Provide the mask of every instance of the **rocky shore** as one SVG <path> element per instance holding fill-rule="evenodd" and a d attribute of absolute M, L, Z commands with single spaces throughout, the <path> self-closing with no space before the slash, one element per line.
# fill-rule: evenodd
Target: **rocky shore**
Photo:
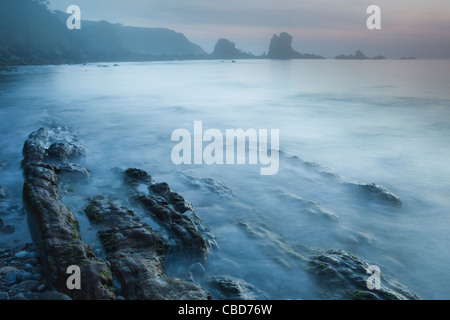
<path fill-rule="evenodd" d="M 270 295 L 245 280 L 229 274 L 223 274 L 208 265 L 210 256 L 220 251 L 214 233 L 205 225 L 192 204 L 181 195 L 171 189 L 167 183 L 155 181 L 151 175 L 139 168 L 113 169 L 110 173 L 122 182 L 121 187 L 102 194 L 82 195 L 75 190 L 67 191 L 73 183 L 86 187 L 92 179 L 90 170 L 83 165 L 83 159 L 88 152 L 79 139 L 70 129 L 62 127 L 40 128 L 32 133 L 24 144 L 22 165 L 24 174 L 23 201 L 27 215 L 28 226 L 33 242 L 0 247 L 0 300 L 67 300 L 185 300 L 233 299 L 238 300 L 271 299 Z M 420 299 L 417 295 L 400 285 L 393 278 L 385 277 L 381 289 L 367 290 L 366 285 L 368 263 L 344 251 L 325 251 L 303 247 L 292 248 L 271 232 L 270 228 L 258 222 L 251 224 L 242 221 L 238 226 L 254 240 L 271 237 L 273 246 L 267 249 L 273 259 L 288 268 L 307 268 L 312 278 L 324 289 L 326 299 Z M 354 187 L 401 207 L 401 200 L 380 186 L 363 184 Z M 102 245 L 95 250 L 86 242 L 79 220 L 83 214 Z M 81 271 L 81 289 L 69 289 L 67 284 L 69 266 L 78 266 Z M 316 204 L 296 199 L 310 210 L 319 211 Z M 81 213 L 66 202 L 72 197 L 83 209 Z M 0 186 L 0 202 L 8 197 L 8 189 Z M 0 232 L 11 232 L 12 226 L 6 226 L 0 218 Z"/>

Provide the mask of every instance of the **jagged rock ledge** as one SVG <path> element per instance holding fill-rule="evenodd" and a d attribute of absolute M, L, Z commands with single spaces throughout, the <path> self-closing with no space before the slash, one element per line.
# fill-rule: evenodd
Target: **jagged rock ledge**
<path fill-rule="evenodd" d="M 107 254 L 107 258 L 114 274 L 120 283 L 120 294 L 129 300 L 159 300 L 163 299 L 178 300 L 205 300 L 213 298 L 208 292 L 197 284 L 176 278 L 168 277 L 164 274 L 164 263 L 166 250 L 171 246 L 163 238 L 144 223 L 129 209 L 121 207 L 101 195 L 93 198 L 90 204 L 86 209 L 86 213 L 91 221 L 102 227 L 98 234 Z"/>
<path fill-rule="evenodd" d="M 310 267 L 309 271 L 316 276 L 317 281 L 326 289 L 324 293 L 326 299 L 363 300 L 420 300 L 421 298 L 400 284 L 394 279 L 380 273 L 380 279 L 379 288 L 368 289 L 367 281 L 370 275 L 369 270 L 369 264 L 357 257 L 345 251 L 339 250 L 328 250 L 330 251 L 318 252 L 312 257 L 309 262 Z"/>
<path fill-rule="evenodd" d="M 151 176 L 143 170 L 131 168 L 123 172 L 125 184 L 131 188 L 131 195 L 134 200 L 142 205 L 147 212 L 169 233 L 169 237 L 173 240 L 174 244 L 172 251 L 177 257 L 183 257 L 191 263 L 199 262 L 204 264 L 211 249 L 217 245 L 213 232 L 205 226 L 200 218 L 196 213 L 191 203 L 187 201 L 179 194 L 171 190 L 167 183 L 155 183 Z M 141 192 L 140 184 L 148 189 L 148 193 Z"/>
<path fill-rule="evenodd" d="M 69 208 L 62 202 L 59 187 L 59 169 L 56 165 L 50 164 L 49 154 L 52 144 L 52 140 L 62 133 L 63 128 L 54 128 L 52 133 L 46 129 L 42 128 L 31 134 L 25 143 L 23 151 L 24 156 L 23 165 L 25 181 L 23 191 L 23 196 L 28 216 L 28 224 L 33 241 L 39 250 L 43 272 L 49 286 L 68 295 L 73 299 L 114 299 L 115 295 L 111 289 L 113 285 L 112 275 L 106 263 L 96 257 L 91 247 L 81 239 L 78 221 Z M 82 273 L 80 290 L 69 290 L 66 285 L 67 277 L 67 268 L 72 265 L 76 265 L 80 267 Z M 56 142 L 68 148 L 59 148 L 60 157 L 55 160 L 59 162 L 74 160 L 73 157 L 80 155 L 69 152 L 75 144 L 67 140 Z M 50 144 L 50 148 L 45 147 Z"/>
<path fill-rule="evenodd" d="M 73 299 L 115 299 L 120 295 L 128 299 L 235 299 L 269 299 L 269 295 L 244 280 L 226 275 L 208 273 L 207 258 L 217 245 L 214 234 L 204 225 L 191 203 L 172 190 L 167 183 L 157 183 L 146 171 L 134 168 L 116 171 L 122 176 L 127 201 L 125 206 L 102 195 L 91 198 L 85 212 L 97 232 L 106 254 L 105 261 L 97 257 L 90 246 L 82 240 L 78 221 L 69 208 L 63 203 L 59 188 L 60 178 L 89 182 L 90 172 L 80 164 L 71 163 L 86 154 L 86 150 L 67 128 L 42 128 L 30 135 L 24 146 L 23 168 L 25 179 L 23 194 L 27 211 L 30 232 L 41 257 L 42 270 L 49 288 L 63 293 Z M 344 251 L 311 249 L 300 245 L 294 247 L 281 236 L 263 224 L 240 222 L 239 227 L 250 236 L 281 266 L 290 269 L 306 264 L 313 276 L 331 299 L 420 299 L 417 295 L 397 283 L 393 278 L 383 277 L 382 289 L 368 290 L 366 284 L 368 263 Z M 398 205 L 401 201 L 383 187 L 371 184 L 346 183 L 348 186 Z M 83 273 L 81 290 L 68 290 L 66 285 L 67 275 L 66 270 L 69 265 L 78 265 Z M 177 257 L 177 263 L 187 264 L 181 268 L 191 273 L 191 277 L 170 277 L 165 274 L 166 262 L 170 256 Z M 294 195 L 287 195 L 313 213 L 322 212 L 319 205 Z M 162 230 L 155 231 L 133 210 L 138 207 L 160 225 Z M 267 246 L 263 240 L 271 238 L 271 245 Z"/>
<path fill-rule="evenodd" d="M 23 196 L 27 212 L 30 232 L 41 257 L 43 273 L 49 288 L 66 294 L 73 299 L 116 299 L 119 293 L 127 299 L 183 299 L 196 300 L 212 299 L 211 294 L 197 283 L 164 275 L 165 263 L 169 253 L 178 257 L 183 257 L 185 262 L 204 264 L 212 247 L 216 246 L 214 235 L 202 222 L 195 212 L 193 206 L 177 193 L 172 191 L 166 183 L 155 183 L 151 176 L 141 169 L 128 169 L 123 172 L 124 182 L 132 203 L 139 202 L 149 214 L 166 229 L 167 234 L 161 235 L 154 231 L 128 208 L 124 208 L 102 196 L 93 197 L 85 211 L 91 223 L 102 229 L 97 233 L 106 253 L 105 261 L 97 257 L 90 246 L 82 240 L 79 223 L 76 217 L 62 200 L 59 188 L 60 180 L 89 182 L 90 172 L 80 164 L 71 162 L 83 157 L 87 151 L 68 128 L 42 128 L 30 135 L 23 148 L 24 159 L 22 163 L 25 178 Z M 67 268 L 73 264 L 81 268 L 81 290 L 69 290 L 66 284 Z M 142 183 L 148 188 L 148 195 L 139 191 Z"/>

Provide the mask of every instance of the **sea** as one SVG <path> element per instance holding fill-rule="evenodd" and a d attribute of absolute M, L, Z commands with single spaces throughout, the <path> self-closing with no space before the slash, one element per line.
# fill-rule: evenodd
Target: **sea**
<path fill-rule="evenodd" d="M 7 224 L 14 224 L 17 230 L 11 234 L 0 234 L 0 243 L 11 245 L 19 241 L 31 241 L 22 202 L 23 176 L 21 166 L 23 144 L 30 133 L 42 127 L 63 126 L 72 128 L 87 147 L 88 153 L 83 163 L 91 172 L 92 182 L 78 190 L 86 197 L 68 205 L 81 222 L 82 238 L 101 252 L 101 246 L 82 209 L 87 203 L 86 199 L 120 183 L 112 173 L 113 168 L 139 168 L 147 171 L 158 182 L 165 182 L 191 202 L 204 223 L 214 232 L 217 242 L 205 267 L 207 272 L 229 274 L 243 279 L 264 291 L 273 299 L 322 299 L 325 291 L 308 269 L 307 253 L 316 250 L 344 250 L 379 268 L 383 274 L 394 278 L 424 299 L 450 299 L 450 60 L 327 60 L 231 60 L 96 63 L 69 65 L 23 66 L 12 72 L 0 72 L 0 184 L 10 189 L 7 204 L 0 202 L 1 219 Z M 209 129 L 224 133 L 230 129 L 279 131 L 278 150 L 271 150 L 279 155 L 279 170 L 274 175 L 261 175 L 262 163 L 228 164 L 173 163 L 172 150 L 179 143 L 171 138 L 177 128 L 190 132 L 194 142 L 194 124 L 201 121 L 203 132 Z M 358 185 L 373 183 L 383 187 L 402 201 L 402 207 L 361 191 Z M 6 206 L 17 206 L 11 212 Z"/>

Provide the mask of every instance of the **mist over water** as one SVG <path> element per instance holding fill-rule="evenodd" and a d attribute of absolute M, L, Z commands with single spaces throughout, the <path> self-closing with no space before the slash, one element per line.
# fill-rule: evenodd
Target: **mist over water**
<path fill-rule="evenodd" d="M 121 63 L 117 66 L 100 67 L 96 64 L 61 66 L 21 67 L 17 73 L 0 73 L 0 162 L 7 163 L 0 173 L 0 185 L 8 186 L 13 201 L 20 202 L 23 179 L 20 167 L 22 146 L 29 133 L 43 126 L 59 125 L 71 127 L 78 132 L 89 151 L 85 164 L 93 176 L 92 185 L 75 187 L 82 194 L 95 195 L 121 183 L 110 171 L 115 167 L 137 167 L 146 170 L 158 182 L 165 182 L 191 202 L 204 222 L 216 235 L 219 246 L 208 261 L 207 270 L 239 276 L 264 290 L 274 299 L 321 299 L 321 289 L 313 280 L 302 257 L 309 249 L 344 249 L 380 268 L 426 299 L 449 299 L 450 277 L 450 166 L 450 61 L 368 61 L 302 60 L 284 61 L 248 60 L 235 63 L 215 61 Z M 260 165 L 173 165 L 170 152 L 176 143 L 170 140 L 174 129 L 183 128 L 193 132 L 194 121 L 202 121 L 204 130 L 215 127 L 224 133 L 226 129 L 280 129 L 280 169 L 276 176 L 260 176 Z M 402 199 L 403 207 L 396 207 L 358 191 L 357 183 L 377 183 Z M 81 221 L 83 238 L 90 243 L 95 242 L 95 232 L 83 216 L 84 203 L 71 200 L 69 205 Z M 1 237 L 0 242 L 10 242 L 19 236 L 29 240 L 25 225 L 10 213 L 3 220 L 17 224 L 16 234 Z"/>

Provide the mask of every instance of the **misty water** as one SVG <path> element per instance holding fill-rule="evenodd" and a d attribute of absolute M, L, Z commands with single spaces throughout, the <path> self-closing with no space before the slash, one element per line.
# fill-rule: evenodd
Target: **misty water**
<path fill-rule="evenodd" d="M 428 299 L 450 299 L 450 61 L 377 61 L 295 60 L 291 61 L 241 60 L 236 61 L 208 61 L 132 63 L 21 67 L 15 72 L 0 74 L 0 183 L 10 189 L 10 205 L 16 202 L 21 208 L 22 172 L 20 166 L 22 146 L 28 135 L 43 126 L 59 125 L 74 128 L 89 150 L 85 163 L 92 173 L 92 185 L 79 187 L 78 191 L 85 195 L 94 195 L 120 183 L 110 172 L 115 167 L 145 169 L 158 182 L 166 182 L 193 204 L 202 220 L 216 235 L 219 248 L 214 249 L 206 268 L 209 272 L 230 274 L 244 279 L 265 291 L 274 299 L 321 299 L 323 290 L 313 279 L 301 257 L 307 247 L 314 249 L 342 249 L 380 267 L 382 272 L 393 277 L 422 297 Z M 181 127 L 193 132 L 194 121 L 202 121 L 204 129 L 280 129 L 280 170 L 273 176 L 260 176 L 260 165 L 173 165 L 170 152 L 177 143 L 171 141 L 172 132 Z M 372 197 L 368 197 L 354 188 L 357 183 L 377 183 L 402 199 L 402 208 Z M 2 214 L 3 221 L 17 225 L 13 235 L 1 235 L 0 242 L 12 243 L 18 238 L 31 241 L 23 214 Z M 81 222 L 83 238 L 96 247 L 95 233 L 81 212 L 87 201 L 80 198 L 79 203 L 68 203 Z"/>

